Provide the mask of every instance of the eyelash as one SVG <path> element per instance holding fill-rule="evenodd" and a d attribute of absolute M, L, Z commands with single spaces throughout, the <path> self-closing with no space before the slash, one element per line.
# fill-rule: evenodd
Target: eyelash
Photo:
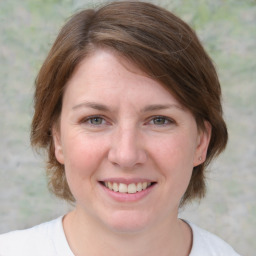
<path fill-rule="evenodd" d="M 146 122 L 146 124 L 154 125 L 155 126 L 160 127 L 164 127 L 175 123 L 175 121 L 165 116 L 152 116 L 154 117 L 150 117 L 149 121 Z M 87 118 L 81 120 L 81 123 L 84 124 L 84 123 L 89 125 L 93 127 L 95 127 L 105 125 L 107 124 L 107 122 L 105 118 L 99 115 L 94 115 L 96 116 L 92 116 L 86 117 Z M 92 121 L 96 119 L 100 119 L 101 121 L 101 123 L 97 124 L 93 124 Z M 163 121 L 164 121 L 164 123 L 156 124 L 155 122 L 157 119 Z"/>
<path fill-rule="evenodd" d="M 97 116 L 92 116 L 86 117 L 86 118 L 81 120 L 81 123 L 85 124 L 83 123 L 85 123 L 91 126 L 95 127 L 105 125 L 107 123 L 104 117 L 96 115 Z M 96 119 L 100 119 L 101 121 L 101 123 L 99 124 L 93 124 L 92 121 Z"/>
<path fill-rule="evenodd" d="M 165 116 L 155 116 L 151 118 L 149 122 L 149 123 L 153 122 L 153 123 L 152 124 L 152 125 L 159 126 L 167 126 L 171 124 L 175 123 L 173 120 Z M 165 122 L 161 124 L 159 124 L 154 123 L 154 121 L 157 121 L 155 120 L 159 119 Z"/>

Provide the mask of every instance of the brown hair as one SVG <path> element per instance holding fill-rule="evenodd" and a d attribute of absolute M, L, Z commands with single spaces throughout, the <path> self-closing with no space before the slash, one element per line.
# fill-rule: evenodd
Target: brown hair
<path fill-rule="evenodd" d="M 147 74 L 168 88 L 181 104 L 192 112 L 200 129 L 204 129 L 204 121 L 208 121 L 212 127 L 212 132 L 206 160 L 204 163 L 194 168 L 190 183 L 182 199 L 182 204 L 196 197 L 202 198 L 205 193 L 205 167 L 209 164 L 213 157 L 217 155 L 225 148 L 228 136 L 225 123 L 222 118 L 221 91 L 219 81 L 214 67 L 210 58 L 204 50 L 195 33 L 187 24 L 170 12 L 166 10 L 149 3 L 133 1 L 122 1 L 110 3 L 96 10 L 90 9 L 84 10 L 74 15 L 63 27 L 43 64 L 36 80 L 36 89 L 34 98 L 35 104 L 35 110 L 31 132 L 31 142 L 33 146 L 46 149 L 48 153 L 48 161 L 47 172 L 49 180 L 49 187 L 56 195 L 69 201 L 74 201 L 66 180 L 64 168 L 55 158 L 53 139 L 51 135 L 51 129 L 58 119 L 61 113 L 63 92 L 66 84 L 78 64 L 94 49 L 101 47 L 109 48 L 131 61 Z"/>

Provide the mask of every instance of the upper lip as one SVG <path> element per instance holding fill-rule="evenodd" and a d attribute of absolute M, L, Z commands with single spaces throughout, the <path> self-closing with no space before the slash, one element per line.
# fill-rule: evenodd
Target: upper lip
<path fill-rule="evenodd" d="M 105 179 L 99 181 L 101 182 L 106 182 L 119 183 L 128 184 L 126 185 L 130 184 L 135 183 L 135 184 L 144 182 L 148 182 L 152 183 L 157 181 L 155 181 L 150 179 L 144 178 L 133 178 L 129 179 L 125 178 L 109 178 Z"/>

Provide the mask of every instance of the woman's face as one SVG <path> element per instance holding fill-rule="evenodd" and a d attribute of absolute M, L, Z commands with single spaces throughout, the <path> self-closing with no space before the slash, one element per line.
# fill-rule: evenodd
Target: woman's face
<path fill-rule="evenodd" d="M 166 223 L 173 218 L 177 218 L 179 203 L 189 183 L 193 167 L 201 163 L 204 159 L 209 141 L 209 133 L 199 132 L 193 115 L 181 106 L 171 93 L 157 82 L 144 75 L 140 70 L 124 59 L 106 50 L 98 50 L 80 64 L 69 81 L 64 95 L 59 130 L 56 130 L 54 136 L 56 157 L 60 163 L 64 164 L 68 183 L 77 203 L 76 210 L 97 223 L 113 230 L 125 232 L 136 231 Z M 203 160 L 199 161 L 200 156 Z"/>

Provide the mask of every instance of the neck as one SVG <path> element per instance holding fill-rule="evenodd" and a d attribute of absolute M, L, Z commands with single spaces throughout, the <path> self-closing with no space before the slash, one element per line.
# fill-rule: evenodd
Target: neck
<path fill-rule="evenodd" d="M 176 256 L 188 256 L 191 249 L 192 239 L 192 233 L 190 227 L 185 223 L 177 218 L 178 217 L 169 218 L 156 225 L 134 232 L 118 232 L 104 227 L 88 216 L 84 216 L 80 211 L 75 210 L 64 217 L 63 224 L 66 236 L 71 249 L 75 255 L 87 255 L 104 256 L 117 255 L 128 256 L 132 255 L 137 256 L 145 255 L 149 256 L 153 256 L 157 255 L 162 256 L 167 256 L 171 255 Z"/>

